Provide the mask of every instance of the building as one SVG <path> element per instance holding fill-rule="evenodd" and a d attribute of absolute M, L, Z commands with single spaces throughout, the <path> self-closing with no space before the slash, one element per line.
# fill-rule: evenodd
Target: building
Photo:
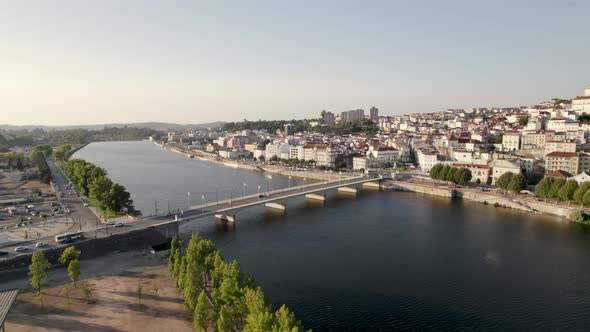
<path fill-rule="evenodd" d="M 334 113 L 330 112 L 323 112 L 322 115 L 322 119 L 324 124 L 334 124 L 335 122 L 335 117 Z"/>
<path fill-rule="evenodd" d="M 334 167 L 335 161 L 337 156 L 337 152 L 330 146 L 326 144 L 306 144 L 303 148 L 303 160 L 309 161 L 311 160 L 315 161 L 316 165 L 321 166 L 330 167 Z"/>
<path fill-rule="evenodd" d="M 420 168 L 423 172 L 429 172 L 432 167 L 436 164 L 440 162 L 440 159 L 438 153 L 434 152 L 419 150 L 417 150 L 416 153 L 417 161 Z"/>
<path fill-rule="evenodd" d="M 585 182 L 589 182 L 590 180 L 590 172 L 586 171 L 585 171 L 569 178 L 574 180 L 580 184 L 581 184 Z"/>
<path fill-rule="evenodd" d="M 470 164 L 456 163 L 451 164 L 453 167 L 466 168 L 471 172 L 472 176 L 471 182 L 486 184 L 490 176 L 490 167 L 485 164 Z"/>
<path fill-rule="evenodd" d="M 576 152 L 576 140 L 568 140 L 560 141 L 550 140 L 552 141 L 547 141 L 545 144 L 545 155 L 546 155 L 552 152 Z"/>
<path fill-rule="evenodd" d="M 545 155 L 545 174 L 550 173 L 557 170 L 562 170 L 568 172 L 572 174 L 578 174 L 579 160 L 579 156 L 574 152 L 553 152 Z"/>
<path fill-rule="evenodd" d="M 354 110 L 346 111 L 341 113 L 341 122 L 343 123 L 356 122 L 364 120 L 364 110 L 362 109 L 356 109 L 358 110 Z"/>
<path fill-rule="evenodd" d="M 572 99 L 572 104 L 571 106 L 572 110 L 579 114 L 585 113 L 590 114 L 590 84 L 585 87 L 584 92 L 584 96 L 579 96 L 576 98 Z"/>
<path fill-rule="evenodd" d="M 520 149 L 520 133 L 517 131 L 506 131 L 503 136 L 502 141 L 502 147 L 504 151 L 516 151 Z"/>
<path fill-rule="evenodd" d="M 379 118 L 378 112 L 378 108 L 377 108 L 374 106 L 370 108 L 370 117 L 369 115 L 370 120 L 375 121 L 373 122 L 378 122 Z"/>
<path fill-rule="evenodd" d="M 506 160 L 496 160 L 491 163 L 492 173 L 492 184 L 495 184 L 498 178 L 504 174 L 510 172 L 516 174 L 521 173 L 521 169 L 520 165 L 512 161 Z"/>

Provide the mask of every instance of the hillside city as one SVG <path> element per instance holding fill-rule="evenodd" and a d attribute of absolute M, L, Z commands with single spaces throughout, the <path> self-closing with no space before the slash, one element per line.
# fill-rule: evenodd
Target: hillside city
<path fill-rule="evenodd" d="M 495 108 L 449 109 L 440 112 L 385 116 L 380 115 L 377 107 L 371 107 L 367 115 L 363 109 L 344 111 L 339 114 L 323 111 L 319 120 L 305 120 L 302 127 L 300 121 L 285 121 L 274 131 L 263 127 L 270 127 L 264 122 L 252 123 L 252 129 L 236 130 L 193 130 L 182 132 L 170 132 L 161 141 L 192 151 L 203 151 L 219 159 L 226 160 L 255 161 L 280 165 L 299 166 L 308 169 L 313 167 L 323 170 L 369 172 L 383 170 L 402 170 L 428 173 L 435 163 L 470 169 L 472 175 L 471 182 L 494 185 L 499 177 L 506 173 L 521 173 L 527 177 L 529 183 L 536 183 L 545 175 L 584 182 L 590 180 L 590 145 L 590 84 L 584 88 L 583 95 L 572 99 L 557 99 L 527 106 Z M 352 129 L 347 132 L 339 133 L 344 125 Z M 374 126 L 375 130 L 364 130 L 366 126 Z"/>

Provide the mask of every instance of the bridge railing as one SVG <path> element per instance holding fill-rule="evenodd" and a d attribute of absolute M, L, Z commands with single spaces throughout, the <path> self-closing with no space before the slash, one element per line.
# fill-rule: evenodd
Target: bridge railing
<path fill-rule="evenodd" d="M 268 192 L 264 191 L 254 194 L 243 196 L 239 196 L 235 198 L 209 202 L 204 204 L 190 206 L 189 211 L 200 210 L 204 210 L 208 208 L 213 207 L 220 205 L 225 205 L 230 203 L 234 204 L 242 201 L 246 201 L 255 198 L 259 198 L 260 195 L 268 196 L 282 193 L 303 191 L 311 189 L 318 187 L 323 187 L 331 184 L 335 185 L 338 184 L 342 184 L 353 183 L 357 181 L 362 179 L 364 177 L 360 177 L 348 178 L 344 180 L 339 179 L 337 180 L 323 182 L 319 182 L 303 185 L 295 186 L 273 190 Z"/>

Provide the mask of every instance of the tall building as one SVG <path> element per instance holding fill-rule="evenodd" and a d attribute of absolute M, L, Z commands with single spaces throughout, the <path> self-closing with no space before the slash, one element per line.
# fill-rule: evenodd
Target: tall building
<path fill-rule="evenodd" d="M 334 113 L 330 112 L 323 112 L 322 115 L 322 119 L 325 125 L 326 124 L 334 124 L 335 122 L 335 117 Z"/>
<path fill-rule="evenodd" d="M 370 108 L 370 120 L 377 122 L 379 119 L 378 110 L 379 109 L 374 106 Z"/>
<path fill-rule="evenodd" d="M 358 121 L 362 121 L 364 118 L 364 110 L 362 109 L 355 109 L 357 110 L 353 110 L 342 112 L 341 115 L 341 121 L 342 123 L 346 123 Z"/>

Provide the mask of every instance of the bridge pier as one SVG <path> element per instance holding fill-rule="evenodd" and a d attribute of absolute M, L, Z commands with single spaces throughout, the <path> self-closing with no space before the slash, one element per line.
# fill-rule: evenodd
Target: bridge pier
<path fill-rule="evenodd" d="M 216 213 L 215 217 L 218 221 L 219 220 L 227 222 L 234 223 L 235 221 L 235 215 L 217 214 Z"/>
<path fill-rule="evenodd" d="M 358 191 L 358 189 L 353 187 L 340 187 L 337 189 L 338 193 L 351 194 L 356 195 Z"/>
<path fill-rule="evenodd" d="M 305 197 L 306 200 L 311 200 L 316 201 L 325 202 L 326 198 L 326 195 L 324 194 L 306 194 Z"/>
<path fill-rule="evenodd" d="M 274 202 L 268 202 L 270 203 L 265 203 L 265 205 L 267 209 L 271 209 L 276 211 L 280 211 L 284 213 L 286 212 L 286 204 L 282 203 Z"/>
<path fill-rule="evenodd" d="M 364 183 L 361 185 L 363 189 L 372 189 L 381 190 L 381 182 L 379 181 L 377 182 L 368 182 Z"/>

